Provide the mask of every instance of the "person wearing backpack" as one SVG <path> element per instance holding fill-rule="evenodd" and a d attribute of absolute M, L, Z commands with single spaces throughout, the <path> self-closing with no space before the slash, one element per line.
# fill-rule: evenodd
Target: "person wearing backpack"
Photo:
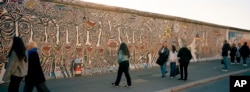
<path fill-rule="evenodd" d="M 240 52 L 241 51 L 239 51 L 241 47 L 241 43 L 238 43 L 238 46 L 235 48 L 237 48 L 236 55 L 236 64 L 240 64 L 241 57 Z"/>

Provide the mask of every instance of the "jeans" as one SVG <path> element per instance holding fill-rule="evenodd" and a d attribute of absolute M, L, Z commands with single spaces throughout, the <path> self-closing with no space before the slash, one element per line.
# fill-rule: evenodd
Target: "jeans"
<path fill-rule="evenodd" d="M 162 76 L 164 77 L 166 74 L 166 70 L 167 72 L 166 67 L 166 62 L 164 62 L 164 64 L 160 66 Z"/>
<path fill-rule="evenodd" d="M 228 57 L 227 56 L 223 56 L 224 65 L 224 69 L 228 70 L 229 66 Z"/>
<path fill-rule="evenodd" d="M 176 62 L 171 62 L 170 65 L 170 77 L 174 77 L 176 72 L 175 73 L 176 67 Z"/>
<path fill-rule="evenodd" d="M 236 57 L 237 64 L 238 63 L 240 63 L 241 57 Z"/>

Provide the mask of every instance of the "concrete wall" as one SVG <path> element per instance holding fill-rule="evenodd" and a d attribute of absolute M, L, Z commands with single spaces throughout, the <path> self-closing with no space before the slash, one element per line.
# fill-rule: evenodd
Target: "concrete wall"
<path fill-rule="evenodd" d="M 37 0 L 27 0 L 20 4 L 14 3 L 12 2 L 1 4 L 0 23 L 0 50 L 2 62 L 4 61 L 10 47 L 9 40 L 16 35 L 22 37 L 25 42 L 34 41 L 38 43 L 41 62 L 46 78 L 60 78 L 73 77 L 75 73 L 74 69 L 75 65 L 73 61 L 79 62 L 82 70 L 82 75 L 87 75 L 111 72 L 116 70 L 118 66 L 116 60 L 118 47 L 121 42 L 125 42 L 128 44 L 130 52 L 132 56 L 130 60 L 131 69 L 141 69 L 151 67 L 155 65 L 155 60 L 157 57 L 157 52 L 161 45 L 161 41 L 167 41 L 169 48 L 172 44 L 180 48 L 185 41 L 191 50 L 194 57 L 193 62 L 203 61 L 210 58 L 220 57 L 220 52 L 223 40 L 227 39 L 235 43 L 247 41 L 250 41 L 249 30 L 242 29 L 224 26 L 171 16 L 157 14 L 115 7 L 75 1 L 73 2 L 59 2 L 55 1 L 45 2 L 40 2 Z"/>

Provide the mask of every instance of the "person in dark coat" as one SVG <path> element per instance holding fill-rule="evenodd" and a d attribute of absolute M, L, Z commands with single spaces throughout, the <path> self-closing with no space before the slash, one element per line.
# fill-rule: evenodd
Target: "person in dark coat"
<path fill-rule="evenodd" d="M 187 80 L 188 74 L 188 67 L 189 63 L 192 58 L 192 56 L 191 52 L 186 46 L 186 44 L 184 44 L 184 45 L 179 51 L 177 55 L 178 58 L 179 56 L 180 71 L 180 78 L 177 80 Z M 183 72 L 184 70 L 184 74 L 183 76 Z"/>
<path fill-rule="evenodd" d="M 228 40 L 224 40 L 224 43 L 222 49 L 222 54 L 224 65 L 224 69 L 223 67 L 222 71 L 228 71 L 229 64 L 228 59 L 228 51 L 230 50 L 230 46 L 228 42 L 226 41 Z"/>
<path fill-rule="evenodd" d="M 247 47 L 247 42 L 243 43 L 245 44 L 240 48 L 240 53 L 242 57 L 243 61 L 243 66 L 247 66 L 246 60 L 249 56 L 250 52 L 248 45 Z"/>
<path fill-rule="evenodd" d="M 235 64 L 235 59 L 237 50 L 236 45 L 237 44 L 233 43 L 230 49 L 230 57 L 231 61 L 230 59 L 231 63 L 231 64 Z"/>
<path fill-rule="evenodd" d="M 36 88 L 38 92 L 50 92 L 45 82 L 46 80 L 44 75 L 43 72 L 40 62 L 40 60 L 37 50 L 38 50 L 37 46 L 35 42 L 30 42 L 28 45 L 27 50 L 28 48 L 28 73 L 26 77 L 25 75 L 25 81 L 24 92 L 32 92 L 34 87 L 36 87 Z"/>
<path fill-rule="evenodd" d="M 167 72 L 166 68 L 166 64 L 169 57 L 169 49 L 167 47 L 167 42 L 165 42 L 167 41 L 163 42 L 163 44 L 161 48 L 159 49 L 158 54 L 159 56 L 157 62 L 160 66 L 162 77 L 165 77 Z"/>

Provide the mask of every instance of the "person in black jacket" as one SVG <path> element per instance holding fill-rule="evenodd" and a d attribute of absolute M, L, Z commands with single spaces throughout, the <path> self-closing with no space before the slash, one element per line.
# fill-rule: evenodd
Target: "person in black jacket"
<path fill-rule="evenodd" d="M 184 44 L 184 45 L 179 51 L 177 55 L 178 58 L 179 56 L 180 71 L 180 78 L 177 80 L 187 80 L 188 74 L 188 67 L 189 63 L 192 58 L 192 56 L 191 52 L 186 46 L 186 44 Z M 183 74 L 183 70 L 184 72 L 184 77 Z"/>
<path fill-rule="evenodd" d="M 237 44 L 233 43 L 230 49 L 230 55 L 231 61 L 230 59 L 231 63 L 231 64 L 235 64 L 235 59 L 237 50 L 236 45 Z"/>
<path fill-rule="evenodd" d="M 27 47 L 28 51 L 28 73 L 26 77 L 25 75 L 25 81 L 24 92 L 32 92 L 34 87 L 36 87 L 37 91 L 40 92 L 50 92 L 45 82 L 46 80 L 44 75 L 43 72 L 40 62 L 40 60 L 37 50 L 38 50 L 37 45 L 35 42 L 30 42 Z"/>
<path fill-rule="evenodd" d="M 244 42 L 244 44 L 240 49 L 240 55 L 242 56 L 243 60 L 243 66 L 247 66 L 246 60 L 249 56 L 250 52 L 248 45 L 247 47 L 247 42 Z"/>
<path fill-rule="evenodd" d="M 224 64 L 224 68 L 221 70 L 226 72 L 227 71 L 228 71 L 229 66 L 228 55 L 228 51 L 230 50 L 230 46 L 228 42 L 226 41 L 228 40 L 224 40 L 224 43 L 222 49 L 222 55 Z"/>
<path fill-rule="evenodd" d="M 159 56 L 157 62 L 160 66 L 162 77 L 165 77 L 167 72 L 166 67 L 166 63 L 168 59 L 169 55 L 169 49 L 167 47 L 167 42 L 165 42 L 167 41 L 163 42 L 163 44 L 161 48 L 159 49 L 158 54 Z"/>

